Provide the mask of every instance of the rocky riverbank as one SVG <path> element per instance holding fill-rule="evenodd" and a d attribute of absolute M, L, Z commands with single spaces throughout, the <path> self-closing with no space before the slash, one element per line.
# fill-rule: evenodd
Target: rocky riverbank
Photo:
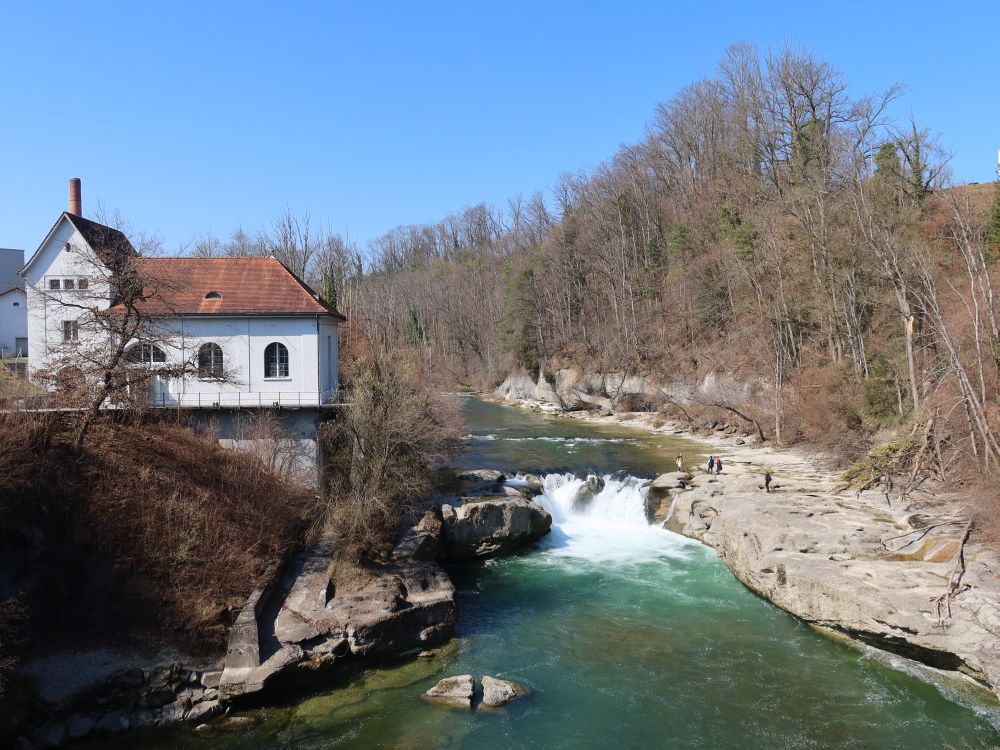
<path fill-rule="evenodd" d="M 935 667 L 960 673 L 1000 695 L 1000 557 L 996 549 L 971 539 L 963 546 L 965 515 L 958 499 L 923 488 L 902 500 L 873 489 L 858 493 L 844 484 L 838 472 L 823 467 L 823 458 L 756 445 L 754 439 L 722 424 L 712 435 L 694 435 L 649 413 L 611 413 L 611 409 L 563 411 L 557 401 L 511 398 L 509 389 L 500 394 L 504 401 L 590 422 L 621 425 L 679 436 L 706 444 L 706 453 L 723 456 L 724 473 L 710 476 L 699 466 L 690 474 L 667 473 L 652 483 L 646 503 L 650 520 L 711 546 L 744 585 L 781 608 L 821 628 Z M 764 491 L 763 473 L 766 468 L 774 477 L 771 494 Z M 960 550 L 964 560 L 964 571 L 958 581 Z"/>
<path fill-rule="evenodd" d="M 20 672 L 37 687 L 36 726 L 18 741 L 18 748 L 49 748 L 89 736 L 187 722 L 198 731 L 211 732 L 253 720 L 230 713 L 249 700 L 259 705 L 280 686 L 305 683 L 325 670 L 367 659 L 397 658 L 428 653 L 451 639 L 457 614 L 454 586 L 439 562 L 478 559 L 508 554 L 531 544 L 549 532 L 552 516 L 530 500 L 533 492 L 504 486 L 506 477 L 499 471 L 478 470 L 458 472 L 444 481 L 445 493 L 429 499 L 404 525 L 390 560 L 346 571 L 337 567 L 337 540 L 330 531 L 250 596 L 231 629 L 227 653 L 222 660 L 196 664 L 182 654 L 110 648 L 59 654 L 26 663 Z"/>

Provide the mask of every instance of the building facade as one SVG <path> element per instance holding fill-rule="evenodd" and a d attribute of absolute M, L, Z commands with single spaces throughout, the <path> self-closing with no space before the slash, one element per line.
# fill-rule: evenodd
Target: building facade
<path fill-rule="evenodd" d="M 73 369 L 75 360 L 81 361 L 114 344 L 98 322 L 123 304 L 120 286 L 128 278 L 141 280 L 143 294 L 137 304 L 145 325 L 125 347 L 129 367 L 152 369 L 152 377 L 141 377 L 142 398 L 155 405 L 196 408 L 298 406 L 317 406 L 336 401 L 339 387 L 339 355 L 338 324 L 346 319 L 275 258 L 140 258 L 122 232 L 64 211 L 21 272 L 26 288 L 29 377 L 39 379 Z"/>
<path fill-rule="evenodd" d="M 0 248 L 0 359 L 22 358 L 28 355 L 27 302 L 23 280 L 18 273 L 24 261 L 23 250 Z"/>

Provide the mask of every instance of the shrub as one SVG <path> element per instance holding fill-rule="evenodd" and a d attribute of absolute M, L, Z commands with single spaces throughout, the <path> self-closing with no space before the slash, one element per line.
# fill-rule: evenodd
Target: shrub
<path fill-rule="evenodd" d="M 345 371 L 352 384 L 352 403 L 341 418 L 324 424 L 324 441 L 348 463 L 335 472 L 330 491 L 329 516 L 341 541 L 341 553 L 355 560 L 372 559 L 385 554 L 396 536 L 402 516 L 411 504 L 424 498 L 433 490 L 438 466 L 460 446 L 461 420 L 455 399 L 438 393 L 423 381 L 414 362 L 397 353 L 381 351 L 368 358 L 354 361 Z"/>
<path fill-rule="evenodd" d="M 911 466 L 919 446 L 918 441 L 911 439 L 906 439 L 886 443 L 873 447 L 868 453 L 865 458 L 848 468 L 842 475 L 842 479 L 850 484 L 864 487 L 884 475 L 893 475 L 905 473 Z"/>

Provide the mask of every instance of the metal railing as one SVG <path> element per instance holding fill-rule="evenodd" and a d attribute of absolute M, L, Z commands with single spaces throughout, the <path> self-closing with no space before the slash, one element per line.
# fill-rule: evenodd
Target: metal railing
<path fill-rule="evenodd" d="M 350 394 L 347 388 L 321 391 L 298 392 L 202 392 L 177 394 L 165 393 L 140 401 L 150 408 L 161 409 L 173 408 L 181 409 L 277 408 L 286 409 L 331 407 L 349 405 Z M 83 408 L 78 399 L 68 401 L 60 400 L 56 394 L 38 393 L 29 395 L 0 395 L 0 412 L 21 411 L 77 411 Z M 120 401 L 108 400 L 100 408 L 114 410 L 136 405 L 136 401 Z"/>
<path fill-rule="evenodd" d="M 347 403 L 347 390 L 338 388 L 330 390 L 301 392 L 284 391 L 236 392 L 217 391 L 213 392 L 160 393 L 149 401 L 150 406 L 157 408 L 193 408 L 197 409 L 228 408 L 294 408 L 339 405 Z"/>

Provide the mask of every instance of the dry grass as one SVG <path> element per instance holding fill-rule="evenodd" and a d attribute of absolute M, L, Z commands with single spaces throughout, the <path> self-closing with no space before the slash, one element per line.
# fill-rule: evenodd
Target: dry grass
<path fill-rule="evenodd" d="M 213 651 L 222 647 L 233 608 L 241 606 L 270 563 L 283 559 L 303 542 L 320 511 L 315 494 L 280 477 L 253 455 L 228 450 L 183 425 L 157 419 L 117 421 L 109 414 L 96 425 L 81 457 L 73 455 L 71 424 L 60 424 L 54 416 L 0 414 L 0 554 L 0 562 L 10 562 L 0 576 L 8 587 L 29 580 L 24 599 L 33 637 L 49 640 L 167 632 L 195 650 Z"/>
<path fill-rule="evenodd" d="M 993 476 L 981 478 L 971 484 L 967 491 L 963 493 L 975 521 L 974 536 L 980 540 L 992 544 L 1000 544 L 1000 482 Z"/>
<path fill-rule="evenodd" d="M 41 390 L 29 382 L 26 378 L 15 375 L 8 365 L 7 361 L 2 361 L 0 365 L 0 407 L 24 398 L 41 395 Z M 27 365 L 18 365 L 22 368 Z"/>

